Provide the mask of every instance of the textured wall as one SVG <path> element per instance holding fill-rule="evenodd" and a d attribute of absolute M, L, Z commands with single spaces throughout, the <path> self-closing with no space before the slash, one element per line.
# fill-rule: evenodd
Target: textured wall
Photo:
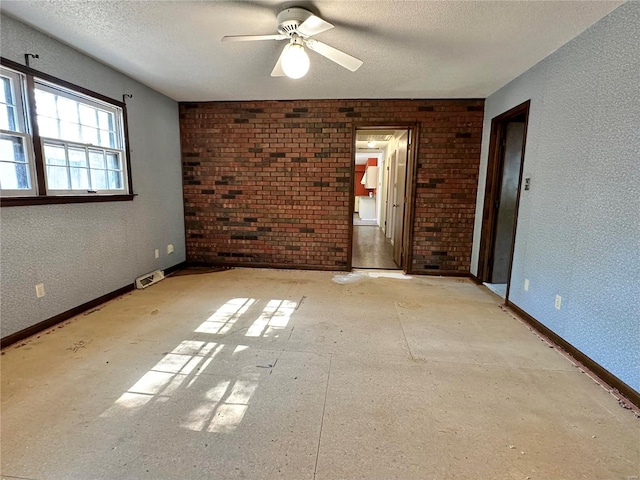
<path fill-rule="evenodd" d="M 479 236 L 491 118 L 531 98 L 531 108 L 523 177 L 531 177 L 532 188 L 521 195 L 510 300 L 631 386 L 640 392 L 640 62 L 640 3 L 629 1 L 549 57 L 487 99 L 472 271 L 477 271 Z M 563 296 L 562 309 L 554 309 L 555 294 Z M 523 290 L 524 278 L 530 279 L 530 291 Z"/>
<path fill-rule="evenodd" d="M 6 336 L 132 283 L 136 277 L 157 268 L 162 269 L 184 261 L 185 257 L 178 115 L 177 103 L 166 97 L 9 17 L 2 15 L 2 56 L 23 64 L 25 52 L 39 53 L 40 59 L 31 61 L 32 67 L 115 99 L 121 99 L 124 92 L 132 94 L 134 98 L 127 100 L 133 185 L 137 197 L 129 202 L 3 207 L 1 213 L 0 261 L 2 314 L 1 335 Z M 44 282 L 46 296 L 37 300 L 34 285 Z M 167 256 L 165 247 L 169 243 L 175 244 L 175 252 Z M 155 247 L 162 253 L 157 261 L 154 257 Z"/>
<path fill-rule="evenodd" d="M 419 123 L 418 163 L 412 271 L 425 273 L 466 274 L 469 270 L 483 111 L 483 100 L 328 100 L 305 101 L 219 102 L 181 104 L 180 110 L 187 239 L 187 256 L 189 260 L 219 264 L 237 264 L 332 269 L 343 269 L 347 267 L 349 246 L 348 232 L 352 217 L 349 208 L 351 182 L 353 129 L 358 124 L 391 125 L 410 122 Z"/>

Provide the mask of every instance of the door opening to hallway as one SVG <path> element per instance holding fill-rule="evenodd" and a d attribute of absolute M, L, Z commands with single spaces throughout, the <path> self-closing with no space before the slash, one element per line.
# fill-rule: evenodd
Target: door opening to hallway
<path fill-rule="evenodd" d="M 353 191 L 354 199 L 352 249 L 352 268 L 406 269 L 405 225 L 407 197 L 407 176 L 411 130 L 407 128 L 369 127 L 356 130 L 354 165 L 354 182 Z"/>

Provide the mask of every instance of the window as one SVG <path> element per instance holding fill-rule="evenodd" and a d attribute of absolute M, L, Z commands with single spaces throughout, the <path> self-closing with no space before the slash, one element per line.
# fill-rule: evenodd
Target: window
<path fill-rule="evenodd" d="M 46 198 L 51 200 L 43 203 L 55 203 L 64 197 L 65 201 L 92 201 L 90 197 L 132 197 L 128 169 L 124 104 L 107 98 L 2 59 L 0 104 L 0 189 L 3 197 L 27 197 Z M 5 68 L 7 63 L 16 68 Z"/>
<path fill-rule="evenodd" d="M 33 177 L 33 168 L 31 160 L 33 156 L 30 151 L 31 147 L 31 138 L 28 131 L 25 113 L 25 109 L 22 78 L 19 74 L 1 69 L 0 76 L 1 86 L 0 101 L 0 188 L 3 194 L 14 196 L 35 194 L 35 183 Z"/>
<path fill-rule="evenodd" d="M 102 193 L 113 192 L 125 193 L 123 161 L 124 153 L 123 147 L 121 110 L 109 105 L 96 102 L 86 97 L 39 82 L 37 81 L 35 91 L 37 122 L 42 143 L 48 192 L 54 194 L 69 192 L 80 193 Z"/>

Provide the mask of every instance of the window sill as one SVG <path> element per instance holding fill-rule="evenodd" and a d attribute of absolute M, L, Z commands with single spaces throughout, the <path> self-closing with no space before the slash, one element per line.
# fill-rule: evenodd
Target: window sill
<path fill-rule="evenodd" d="M 4 197 L 0 198 L 0 207 L 59 204 L 78 203 L 133 201 L 135 194 L 119 194 L 117 195 L 87 195 L 47 196 L 17 197 Z"/>

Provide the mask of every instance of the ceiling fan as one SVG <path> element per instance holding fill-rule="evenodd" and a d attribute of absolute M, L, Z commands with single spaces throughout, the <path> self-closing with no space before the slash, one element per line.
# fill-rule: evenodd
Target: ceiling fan
<path fill-rule="evenodd" d="M 295 79 L 303 77 L 307 73 L 310 63 L 309 58 L 304 49 L 305 45 L 310 49 L 354 73 L 364 62 L 348 54 L 317 40 L 311 37 L 335 27 L 304 8 L 294 7 L 281 11 L 277 17 L 277 29 L 279 33 L 270 35 L 249 35 L 227 36 L 222 37 L 222 42 L 234 42 L 272 40 L 290 40 L 284 48 L 271 74 L 272 77 L 287 76 Z"/>

